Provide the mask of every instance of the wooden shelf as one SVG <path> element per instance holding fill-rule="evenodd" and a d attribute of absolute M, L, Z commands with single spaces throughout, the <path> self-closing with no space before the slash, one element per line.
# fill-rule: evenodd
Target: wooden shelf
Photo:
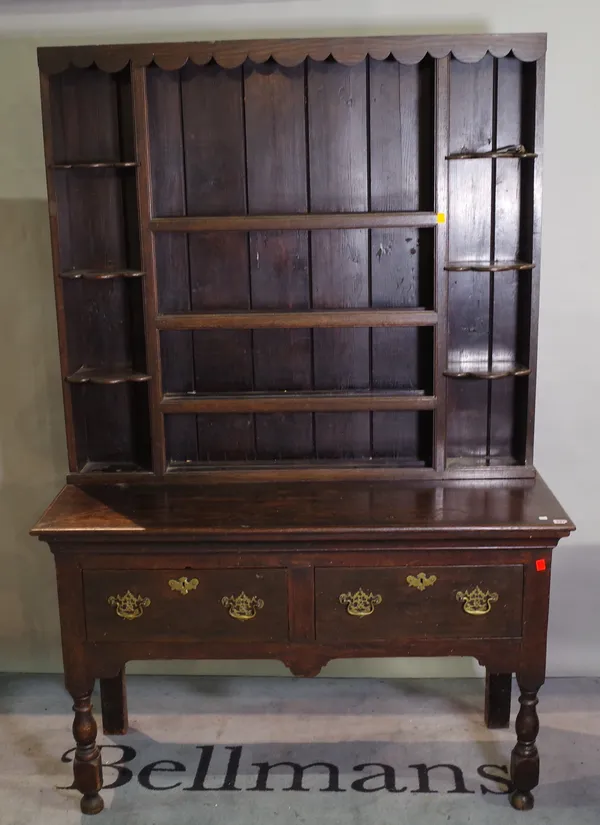
<path fill-rule="evenodd" d="M 521 271 L 532 270 L 536 264 L 517 261 L 499 261 L 489 262 L 467 261 L 453 261 L 447 263 L 444 268 L 446 271 L 457 272 L 469 271 L 486 272 Z"/>
<path fill-rule="evenodd" d="M 83 169 L 116 169 L 133 168 L 139 165 L 136 161 L 100 161 L 96 162 L 81 162 L 59 163 L 54 163 L 49 165 L 49 168 L 56 170 Z"/>
<path fill-rule="evenodd" d="M 60 273 L 60 277 L 66 280 L 77 280 L 81 279 L 88 280 L 110 280 L 118 278 L 134 278 L 141 277 L 145 274 L 143 271 L 132 269 L 75 269 L 64 271 Z"/>
<path fill-rule="evenodd" d="M 447 462 L 447 467 L 449 470 L 465 468 L 505 467 L 524 466 L 511 456 L 468 456 L 464 457 L 449 458 Z"/>
<path fill-rule="evenodd" d="M 95 461 L 94 462 L 88 461 L 79 472 L 82 474 L 102 474 L 106 473 L 117 474 L 141 474 L 152 475 L 151 471 L 138 465 L 134 462 L 111 462 L 107 461 L 103 462 Z"/>
<path fill-rule="evenodd" d="M 490 365 L 486 362 L 449 362 L 448 366 L 444 373 L 445 377 L 460 379 L 470 379 L 493 380 L 511 377 L 520 377 L 530 375 L 531 369 L 522 365 L 511 362 L 497 362 Z"/>
<path fill-rule="evenodd" d="M 437 322 L 437 312 L 420 309 L 367 309 L 345 310 L 276 311 L 221 312 L 215 313 L 184 313 L 156 316 L 156 327 L 161 330 L 238 329 L 284 328 L 324 328 L 434 326 Z"/>
<path fill-rule="evenodd" d="M 500 148 L 494 150 L 482 152 L 483 151 L 467 151 L 450 154 L 446 156 L 446 160 L 477 159 L 496 159 L 513 158 L 511 159 L 533 158 L 537 158 L 537 153 L 526 151 L 525 147 L 519 144 Z"/>
<path fill-rule="evenodd" d="M 128 367 L 116 367 L 111 369 L 105 368 L 95 368 L 82 366 L 75 372 L 65 377 L 67 382 L 75 384 L 82 384 L 89 383 L 101 385 L 110 385 L 134 382 L 145 382 L 150 380 L 151 376 L 147 374 L 134 371 Z"/>
<path fill-rule="evenodd" d="M 385 470 L 415 468 L 428 469 L 428 465 L 424 461 L 418 460 L 368 458 L 360 459 L 344 459 L 317 458 L 313 459 L 285 459 L 259 460 L 250 462 L 242 461 L 212 462 L 192 461 L 170 461 L 167 467 L 167 474 L 177 474 L 209 473 L 226 471 L 253 474 L 271 470 L 307 471 L 314 470 L 320 473 L 344 470 Z"/>
<path fill-rule="evenodd" d="M 283 392 L 261 393 L 257 392 L 217 394 L 167 394 L 163 396 L 160 407 L 164 413 L 219 413 L 242 412 L 319 412 L 388 410 L 434 410 L 438 402 L 436 397 L 425 395 L 422 391 L 402 390 L 380 392 L 362 391 L 341 391 Z"/>
<path fill-rule="evenodd" d="M 437 226 L 439 219 L 438 214 L 433 212 L 346 212 L 342 213 L 304 213 L 281 215 L 250 215 L 156 218 L 150 221 L 150 229 L 155 232 L 185 232 L 246 231 L 290 230 L 320 230 L 372 228 L 397 228 L 406 227 L 421 228 Z"/>

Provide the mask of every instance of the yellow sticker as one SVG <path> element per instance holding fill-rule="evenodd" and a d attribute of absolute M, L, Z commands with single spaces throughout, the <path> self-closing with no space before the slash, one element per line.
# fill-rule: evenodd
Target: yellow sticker
<path fill-rule="evenodd" d="M 438 213 L 437 216 L 437 220 L 438 224 L 444 224 L 446 221 L 446 217 L 444 213 Z"/>

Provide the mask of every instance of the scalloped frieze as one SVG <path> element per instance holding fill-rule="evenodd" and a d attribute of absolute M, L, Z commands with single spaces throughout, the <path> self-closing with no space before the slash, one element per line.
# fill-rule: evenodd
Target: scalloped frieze
<path fill-rule="evenodd" d="M 86 68 L 94 65 L 106 72 L 118 72 L 130 63 L 137 68 L 154 64 L 165 70 L 178 70 L 190 61 L 197 65 L 205 65 L 213 60 L 224 69 L 236 68 L 248 60 L 258 64 L 273 60 L 283 67 L 293 67 L 303 62 L 307 57 L 317 61 L 332 59 L 344 65 L 352 65 L 363 61 L 367 55 L 379 61 L 391 56 L 400 63 L 407 64 L 419 63 L 427 54 L 439 59 L 450 54 L 462 62 L 478 62 L 489 52 L 495 57 L 503 57 L 511 53 L 521 61 L 530 62 L 542 57 L 546 50 L 546 34 L 517 34 L 512 35 L 460 35 L 379 37 L 363 38 L 332 38 L 234 41 L 62 47 L 46 47 L 38 50 L 38 62 L 41 70 L 49 74 L 61 72 L 69 67 Z"/>

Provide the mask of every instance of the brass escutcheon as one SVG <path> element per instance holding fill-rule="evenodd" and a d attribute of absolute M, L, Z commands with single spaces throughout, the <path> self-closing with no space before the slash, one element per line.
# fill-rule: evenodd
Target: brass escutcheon
<path fill-rule="evenodd" d="M 463 603 L 463 609 L 467 614 L 477 616 L 484 615 L 490 612 L 492 603 L 497 602 L 499 597 L 497 593 L 488 591 L 484 593 L 478 585 L 472 591 L 458 591 L 455 598 Z"/>
<path fill-rule="evenodd" d="M 242 621 L 250 620 L 256 616 L 258 610 L 264 608 L 264 601 L 256 596 L 247 596 L 243 590 L 238 596 L 222 597 L 221 604 L 227 609 L 230 616 L 235 619 Z"/>
<path fill-rule="evenodd" d="M 431 576 L 427 577 L 425 573 L 421 572 L 416 576 L 409 575 L 406 580 L 409 586 L 417 588 L 419 591 L 423 591 L 428 587 L 433 585 L 437 580 L 437 576 L 432 574 Z"/>
<path fill-rule="evenodd" d="M 173 591 L 177 591 L 183 595 L 187 595 L 191 591 L 196 589 L 199 583 L 198 578 L 193 578 L 189 581 L 187 577 L 180 577 L 178 580 L 172 579 L 167 582 Z"/>
<path fill-rule="evenodd" d="M 376 606 L 382 603 L 383 600 L 380 594 L 375 595 L 371 592 L 367 593 L 361 588 L 353 594 L 349 592 L 339 596 L 339 600 L 340 604 L 345 605 L 348 614 L 357 617 L 362 618 L 372 614 Z"/>
<path fill-rule="evenodd" d="M 135 596 L 128 590 L 124 595 L 110 596 L 108 599 L 108 604 L 115 607 L 116 613 L 118 617 L 128 620 L 132 620 L 142 616 L 144 608 L 150 606 L 151 602 L 149 598 L 140 595 Z"/>

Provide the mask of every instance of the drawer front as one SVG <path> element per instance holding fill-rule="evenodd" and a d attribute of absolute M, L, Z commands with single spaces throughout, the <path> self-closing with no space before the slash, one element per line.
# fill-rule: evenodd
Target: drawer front
<path fill-rule="evenodd" d="M 90 641 L 174 640 L 285 641 L 288 637 L 287 575 L 285 570 L 236 569 L 232 570 L 187 570 L 84 571 L 84 579 L 87 637 Z"/>
<path fill-rule="evenodd" d="M 521 637 L 522 630 L 523 568 L 520 564 L 499 567 L 485 566 L 365 568 L 341 569 L 316 569 L 316 604 L 317 638 L 322 643 L 389 640 L 416 637 L 443 638 Z"/>

